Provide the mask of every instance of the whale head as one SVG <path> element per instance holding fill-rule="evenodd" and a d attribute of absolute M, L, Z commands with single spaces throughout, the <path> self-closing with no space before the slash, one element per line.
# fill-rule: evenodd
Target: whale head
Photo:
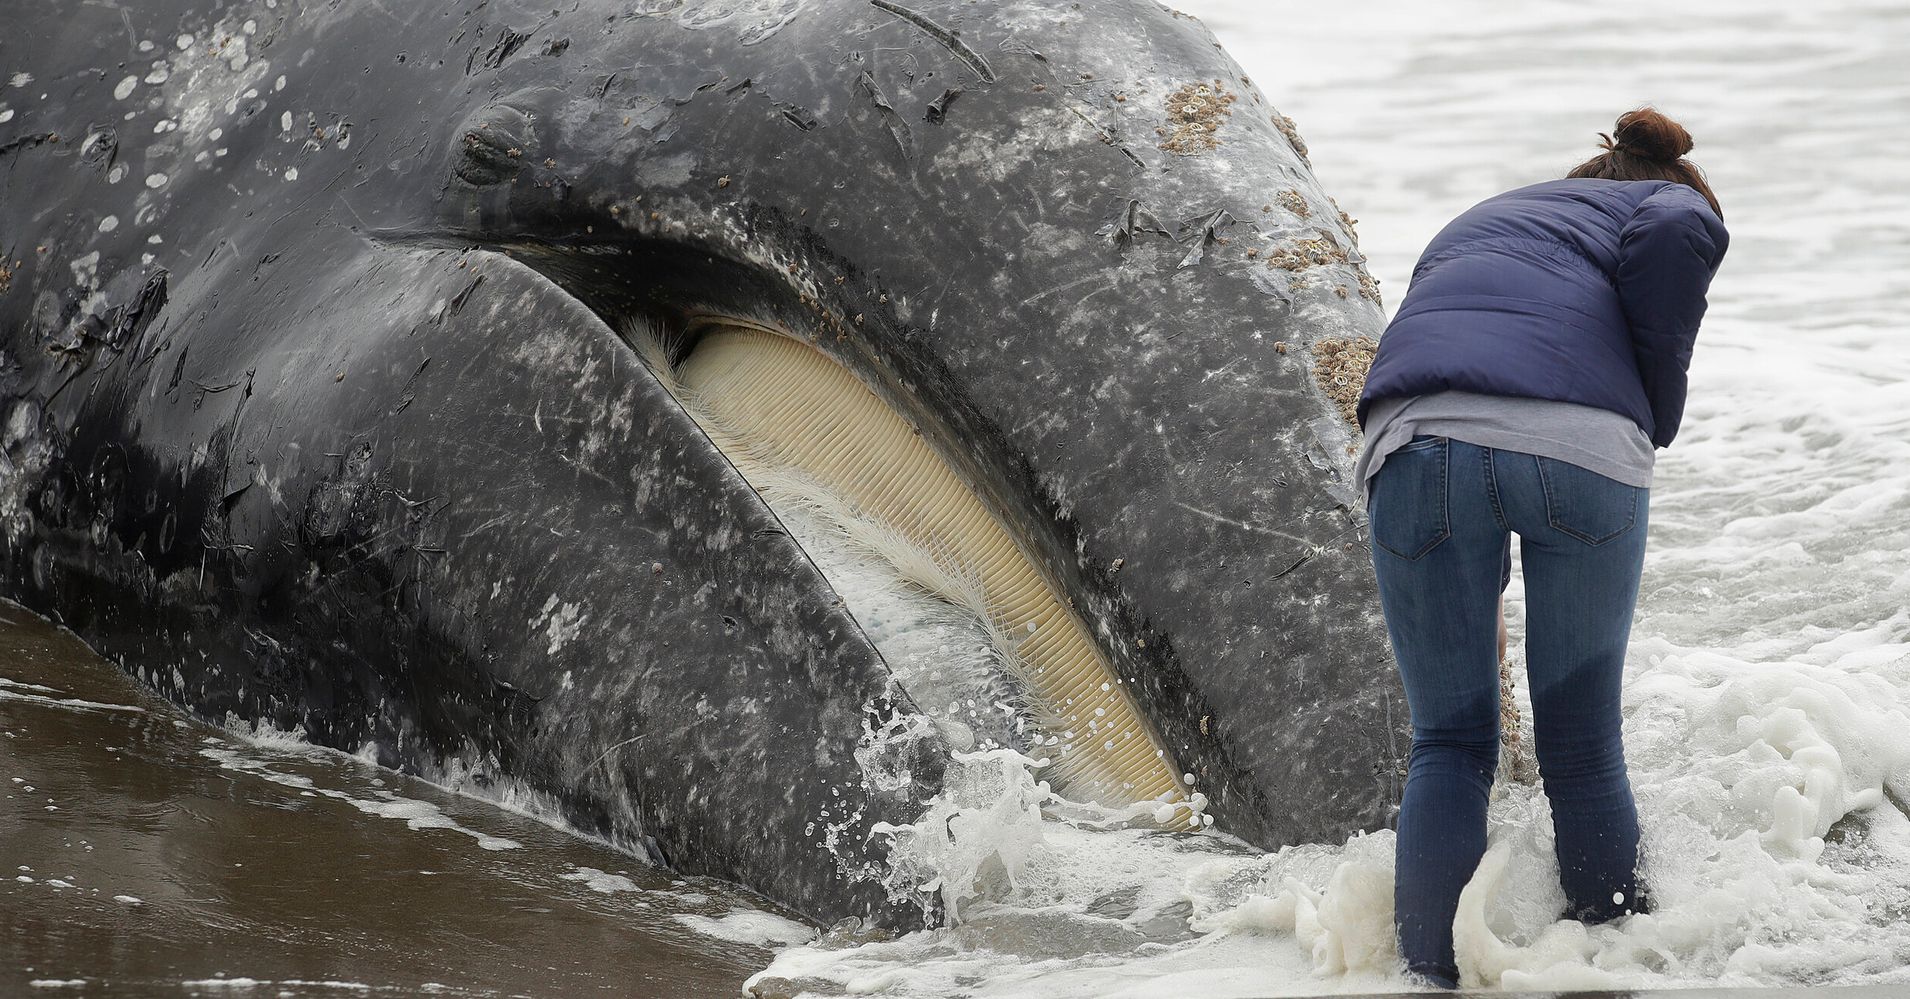
<path fill-rule="evenodd" d="M 10 174 L 0 203 L 90 205 L 70 224 L 0 214 L 54 247 L 15 278 L 16 357 L 49 340 L 73 349 L 12 379 L 7 399 L 45 437 L 35 475 L 65 486 L 24 490 L 7 536 L 10 586 L 132 662 L 160 647 L 125 607 L 131 591 L 162 595 L 180 634 L 223 635 L 229 656 L 281 663 L 271 685 L 189 677 L 154 684 L 203 710 L 284 717 L 326 742 L 376 744 L 386 761 L 440 775 L 490 767 L 552 797 L 554 808 L 684 868 L 739 878 L 815 917 L 895 910 L 865 870 L 876 821 L 909 819 L 939 787 L 932 761 L 871 775 L 874 732 L 906 729 L 926 756 L 994 745 L 1027 753 L 1057 791 L 1173 827 L 1212 826 L 1266 848 L 1384 826 L 1398 797 L 1406 715 L 1381 626 L 1351 466 L 1356 360 L 1383 317 L 1350 220 L 1315 182 L 1296 131 L 1196 20 L 1150 3 L 690 2 L 636 5 L 500 3 L 472 11 L 244 4 L 217 15 L 155 4 L 143 31 L 178 44 L 132 86 L 42 52 L 63 99 L 0 129 L 83 138 L 7 148 L 62 168 Z M 88 473 L 116 446 L 110 474 L 147 498 L 104 505 Z"/>

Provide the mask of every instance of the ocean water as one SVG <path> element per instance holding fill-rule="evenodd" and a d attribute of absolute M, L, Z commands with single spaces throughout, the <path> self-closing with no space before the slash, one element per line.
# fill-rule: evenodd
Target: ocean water
<path fill-rule="evenodd" d="M 1389 305 L 1399 296 L 1417 251 L 1446 220 L 1486 195 L 1563 174 L 1622 110 L 1650 100 L 1690 126 L 1735 236 L 1698 347 L 1684 432 L 1659 465 L 1644 586 L 1628 664 L 1626 739 L 1659 911 L 1610 928 L 1558 922 L 1549 818 L 1537 787 L 1509 781 L 1495 792 L 1490 853 L 1462 902 L 1457 947 L 1468 984 L 1509 988 L 1910 983 L 1910 356 L 1899 306 L 1910 297 L 1910 72 L 1910 7 L 1895 3 L 1609 2 L 1282 4 L 1207 0 L 1189 3 L 1274 103 L 1298 122 L 1321 182 L 1354 217 Z M 1064 997 L 1305 995 L 1405 989 L 1391 938 L 1391 833 L 1262 853 L 1218 833 L 1166 834 L 1048 795 L 1026 757 L 986 747 L 957 761 L 945 802 L 896 836 L 904 869 L 957 915 L 950 927 L 880 941 L 813 932 L 722 883 L 681 880 L 500 804 L 453 793 L 276 735 L 203 726 L 158 702 L 60 635 L 7 608 L 0 617 L 0 989 L 155 994 L 573 994 Z M 973 677 L 983 635 L 899 588 L 864 551 L 815 545 L 904 672 Z M 1524 609 L 1516 576 L 1508 608 L 1516 667 Z"/>

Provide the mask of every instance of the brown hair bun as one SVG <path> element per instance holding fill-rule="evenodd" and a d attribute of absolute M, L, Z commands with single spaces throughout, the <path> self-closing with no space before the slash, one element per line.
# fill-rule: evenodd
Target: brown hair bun
<path fill-rule="evenodd" d="M 1605 148 L 1663 163 L 1675 162 L 1693 149 L 1694 143 L 1689 133 L 1683 126 L 1651 107 L 1647 106 L 1623 114 L 1617 120 L 1611 137 L 1605 139 Z"/>
<path fill-rule="evenodd" d="M 1650 106 L 1645 106 L 1623 114 L 1616 120 L 1613 135 L 1600 134 L 1604 151 L 1569 171 L 1567 177 L 1628 181 L 1659 180 L 1685 184 L 1697 190 L 1721 218 L 1723 212 L 1700 168 L 1682 157 L 1695 146 L 1690 133 L 1681 125 Z"/>

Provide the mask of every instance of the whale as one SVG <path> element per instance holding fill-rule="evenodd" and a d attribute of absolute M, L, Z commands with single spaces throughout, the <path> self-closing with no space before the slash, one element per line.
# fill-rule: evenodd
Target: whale
<path fill-rule="evenodd" d="M 298 737 L 549 815 L 677 871 L 738 881 L 805 919 L 908 929 L 943 918 L 934 894 L 894 874 L 892 832 L 925 814 L 961 754 L 996 748 L 1025 753 L 1059 797 L 1100 805 L 1168 835 L 1226 835 L 1261 849 L 1341 837 L 1391 822 L 1403 777 L 1407 714 L 1380 620 L 1351 458 L 1348 388 L 1384 317 L 1351 220 L 1318 185 L 1297 131 L 1197 20 L 1144 0 L 643 0 L 434 4 L 144 0 L 112 5 L 35 5 L 10 17 L 0 86 L 0 594 L 56 619 L 153 690 L 207 719 Z M 945 657 L 893 637 L 944 611 Z M 889 572 L 903 623 L 843 566 Z"/>

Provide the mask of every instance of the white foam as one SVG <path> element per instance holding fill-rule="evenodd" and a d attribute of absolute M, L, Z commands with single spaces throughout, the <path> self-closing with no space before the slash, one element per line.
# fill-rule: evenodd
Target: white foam
<path fill-rule="evenodd" d="M 592 891 L 607 894 L 621 892 L 638 892 L 642 890 L 629 878 L 621 875 L 611 874 L 598 869 L 587 867 L 579 867 L 574 871 L 565 873 L 559 876 L 564 880 L 580 882 Z"/>
<path fill-rule="evenodd" d="M 693 914 L 678 914 L 673 918 L 696 932 L 719 939 L 761 947 L 782 946 L 806 943 L 815 937 L 815 931 L 804 924 L 766 912 L 747 910 L 737 910 L 720 917 L 711 917 Z"/>
<path fill-rule="evenodd" d="M 31 693 L 26 693 L 10 687 L 0 687 L 0 700 L 5 700 L 82 710 L 134 713 L 145 713 L 146 709 L 140 706 L 99 702 L 82 699 L 49 697 Z"/>
<path fill-rule="evenodd" d="M 13 680 L 8 678 L 0 677 L 0 688 L 10 688 L 16 690 L 27 691 L 44 694 L 58 694 L 64 692 L 57 688 Z"/>
<path fill-rule="evenodd" d="M 433 803 L 403 798 L 388 792 L 381 792 L 379 798 L 369 799 L 319 789 L 317 793 L 323 796 L 339 798 L 368 814 L 405 821 L 409 829 L 443 829 L 455 831 L 472 837 L 481 849 L 496 851 L 518 849 L 522 845 L 516 841 L 479 832 L 464 826 L 447 816 Z"/>
<path fill-rule="evenodd" d="M 264 780 L 324 798 L 345 802 L 363 813 L 404 822 L 411 830 L 444 829 L 471 837 L 479 848 L 489 851 L 519 850 L 521 843 L 467 827 L 448 816 L 434 803 L 399 796 L 387 790 L 377 790 L 368 797 L 320 785 L 308 776 L 280 771 L 268 754 L 306 758 L 301 762 L 309 762 L 315 757 L 344 755 L 313 747 L 294 734 L 277 730 L 267 725 L 243 725 L 228 719 L 234 732 L 255 743 L 251 746 L 228 747 L 209 737 L 199 754 L 218 763 L 222 769 L 249 774 Z"/>

